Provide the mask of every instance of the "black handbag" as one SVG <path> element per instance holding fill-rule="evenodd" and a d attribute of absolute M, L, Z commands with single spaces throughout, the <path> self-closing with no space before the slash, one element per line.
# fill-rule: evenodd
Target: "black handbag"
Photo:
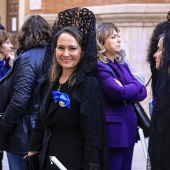
<path fill-rule="evenodd" d="M 144 134 L 145 138 L 149 137 L 150 135 L 150 122 L 151 122 L 145 111 L 139 102 L 135 102 L 133 103 L 135 111 L 137 116 L 138 122 L 138 126 L 142 129 L 143 129 Z"/>
<path fill-rule="evenodd" d="M 39 170 L 39 153 L 38 153 L 36 154 L 35 154 L 31 156 L 25 155 L 27 156 L 23 157 L 24 161 L 24 164 L 25 170 Z"/>

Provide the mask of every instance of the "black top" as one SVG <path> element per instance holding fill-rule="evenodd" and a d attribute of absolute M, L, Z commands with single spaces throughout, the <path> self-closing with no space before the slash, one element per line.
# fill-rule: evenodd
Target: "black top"
<path fill-rule="evenodd" d="M 79 113 L 80 103 L 75 100 L 72 96 L 73 95 L 69 95 L 70 100 L 71 102 L 70 106 L 71 105 L 70 109 L 66 107 L 63 107 L 59 106 L 58 109 L 54 110 L 54 112 L 51 112 L 46 122 L 47 126 L 51 129 L 52 133 L 49 143 L 46 156 L 44 169 L 47 169 L 54 170 L 58 169 L 56 165 L 54 163 L 52 166 L 50 161 L 49 156 L 54 156 L 62 162 L 62 164 L 70 170 L 76 170 L 83 169 L 83 158 L 84 142 L 81 130 L 80 123 L 80 115 Z M 65 93 L 69 87 L 67 82 L 63 84 L 62 85 L 60 89 L 60 92 Z M 51 95 L 52 99 L 52 103 L 49 109 L 54 105 L 58 105 L 60 103 L 55 103 L 52 94 Z M 55 91 L 56 90 L 57 90 L 59 85 L 56 85 Z"/>
<path fill-rule="evenodd" d="M 70 109 L 66 107 L 61 107 L 58 101 L 54 104 L 54 99 L 52 95 L 52 89 L 48 82 L 48 81 L 44 83 L 42 88 L 41 95 L 41 101 L 39 113 L 34 130 L 30 147 L 30 151 L 40 151 L 39 161 L 41 170 L 48 169 L 56 168 L 56 166 L 51 165 L 49 161 L 49 156 L 56 156 L 63 164 L 69 170 L 81 170 L 79 169 L 88 170 L 104 170 L 108 169 L 108 157 L 107 150 L 108 148 L 105 133 L 105 122 L 102 105 L 101 96 L 97 79 L 91 76 L 86 76 L 83 82 L 78 85 L 68 86 L 66 82 L 61 88 L 61 92 L 65 93 L 69 96 L 70 100 Z M 54 87 L 58 88 L 58 84 Z"/>

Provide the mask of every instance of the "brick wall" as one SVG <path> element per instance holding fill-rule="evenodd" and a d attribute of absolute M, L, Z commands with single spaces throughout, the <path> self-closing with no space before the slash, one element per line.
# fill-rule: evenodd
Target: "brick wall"
<path fill-rule="evenodd" d="M 135 3 L 170 3 L 170 0 L 42 0 L 42 10 L 38 10 L 32 11 L 29 10 L 29 1 L 30 0 L 26 1 L 26 8 L 25 15 L 34 14 L 38 14 L 36 13 L 42 14 L 40 13 L 47 14 L 55 14 L 63 10 L 74 7 L 79 7 L 94 6 L 98 6 L 109 5 L 118 4 Z"/>

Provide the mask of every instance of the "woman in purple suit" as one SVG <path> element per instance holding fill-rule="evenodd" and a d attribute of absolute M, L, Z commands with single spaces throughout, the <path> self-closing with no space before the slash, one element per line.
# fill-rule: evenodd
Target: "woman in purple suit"
<path fill-rule="evenodd" d="M 130 71 L 128 66 L 118 54 L 121 50 L 121 39 L 119 33 L 118 27 L 111 23 L 103 23 L 97 27 L 96 33 L 97 33 L 98 62 L 97 67 L 99 72 L 98 79 L 100 83 L 102 92 L 103 94 L 104 108 L 106 119 L 108 140 L 109 146 L 110 168 L 112 170 L 131 170 L 132 159 L 133 153 L 134 145 L 137 140 L 137 119 L 133 104 L 134 101 L 142 101 L 146 96 L 146 90 L 144 86 L 134 77 Z"/>

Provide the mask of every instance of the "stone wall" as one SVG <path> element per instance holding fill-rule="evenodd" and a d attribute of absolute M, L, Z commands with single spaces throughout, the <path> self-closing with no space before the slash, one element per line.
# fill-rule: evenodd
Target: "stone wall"
<path fill-rule="evenodd" d="M 30 11 L 29 8 L 29 1 L 31 0 L 26 0 L 27 5 L 26 6 L 26 15 L 31 14 L 36 14 L 37 12 L 45 14 L 50 14 L 57 13 L 63 10 L 70 8 L 80 6 L 78 7 L 91 6 L 101 6 L 117 4 L 125 4 L 140 3 L 138 4 L 145 3 L 147 4 L 152 3 L 160 3 L 164 4 L 166 3 L 170 3 L 170 0 L 42 0 L 42 10 L 40 11 Z"/>

